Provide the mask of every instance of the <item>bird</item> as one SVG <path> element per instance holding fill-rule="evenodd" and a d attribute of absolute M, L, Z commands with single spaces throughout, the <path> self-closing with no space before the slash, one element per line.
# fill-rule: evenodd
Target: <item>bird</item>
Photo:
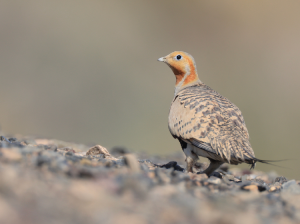
<path fill-rule="evenodd" d="M 174 97 L 171 104 L 168 120 L 168 127 L 171 134 L 174 138 L 179 140 L 182 149 L 186 157 L 186 171 L 193 173 L 193 167 L 199 158 L 199 156 L 207 158 L 210 162 L 209 166 L 202 172 L 209 176 L 224 163 L 236 165 L 242 163 L 246 163 L 251 165 L 251 169 L 255 168 L 256 162 L 268 163 L 271 160 L 261 160 L 256 158 L 249 140 L 249 134 L 242 114 L 239 108 L 225 97 L 220 94 L 205 84 L 199 79 L 194 58 L 188 53 L 181 51 L 175 51 L 166 56 L 159 58 L 158 61 L 163 62 L 169 66 L 173 72 L 176 78 Z"/>

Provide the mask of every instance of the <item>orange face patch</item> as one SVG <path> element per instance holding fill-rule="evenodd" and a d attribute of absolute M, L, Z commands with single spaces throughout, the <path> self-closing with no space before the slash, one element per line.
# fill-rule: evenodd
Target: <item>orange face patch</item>
<path fill-rule="evenodd" d="M 178 85 L 182 80 L 186 74 L 188 72 L 190 73 L 189 74 L 186 78 L 183 84 L 184 85 L 194 81 L 198 78 L 194 62 L 190 55 L 189 55 L 184 52 L 176 51 L 172 53 L 165 57 L 165 61 L 171 68 L 176 77 L 176 85 Z"/>

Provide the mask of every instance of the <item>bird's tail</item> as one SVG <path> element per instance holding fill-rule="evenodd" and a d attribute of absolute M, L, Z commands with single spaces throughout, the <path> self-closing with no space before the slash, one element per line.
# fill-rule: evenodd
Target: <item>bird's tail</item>
<path fill-rule="evenodd" d="M 251 166 L 250 169 L 254 169 L 256 165 L 256 162 L 258 162 L 274 166 L 284 168 L 285 168 L 287 167 L 283 167 L 278 165 L 272 164 L 275 162 L 279 162 L 288 160 L 290 159 L 276 160 L 262 160 L 254 157 L 251 162 L 251 164 L 250 162 Z"/>

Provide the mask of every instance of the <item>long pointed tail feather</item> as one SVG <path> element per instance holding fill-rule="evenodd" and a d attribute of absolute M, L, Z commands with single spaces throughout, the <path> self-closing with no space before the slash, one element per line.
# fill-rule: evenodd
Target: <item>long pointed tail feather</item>
<path fill-rule="evenodd" d="M 256 164 L 256 162 L 258 162 L 274 166 L 288 169 L 289 168 L 273 164 L 274 162 L 278 162 L 290 160 L 290 159 L 274 160 L 262 160 L 257 158 L 253 158 L 250 169 L 254 169 Z"/>

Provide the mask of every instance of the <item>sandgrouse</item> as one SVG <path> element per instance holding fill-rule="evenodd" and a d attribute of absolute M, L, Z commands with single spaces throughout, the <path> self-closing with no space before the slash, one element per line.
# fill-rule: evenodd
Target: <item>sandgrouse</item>
<path fill-rule="evenodd" d="M 186 156 L 187 172 L 193 172 L 193 166 L 198 159 L 198 155 L 210 159 L 210 164 L 207 169 L 202 172 L 210 176 L 218 167 L 224 163 L 236 164 L 245 163 L 251 164 L 251 168 L 254 168 L 257 161 L 265 163 L 268 161 L 257 159 L 249 141 L 249 136 L 244 119 L 239 108 L 224 97 L 200 81 L 197 73 L 195 61 L 191 55 L 180 51 L 176 51 L 164 57 L 159 58 L 158 60 L 167 64 L 172 70 L 176 78 L 175 91 L 174 98 L 171 105 L 169 113 L 168 124 L 170 132 L 174 138 L 179 140 L 182 149 Z"/>

